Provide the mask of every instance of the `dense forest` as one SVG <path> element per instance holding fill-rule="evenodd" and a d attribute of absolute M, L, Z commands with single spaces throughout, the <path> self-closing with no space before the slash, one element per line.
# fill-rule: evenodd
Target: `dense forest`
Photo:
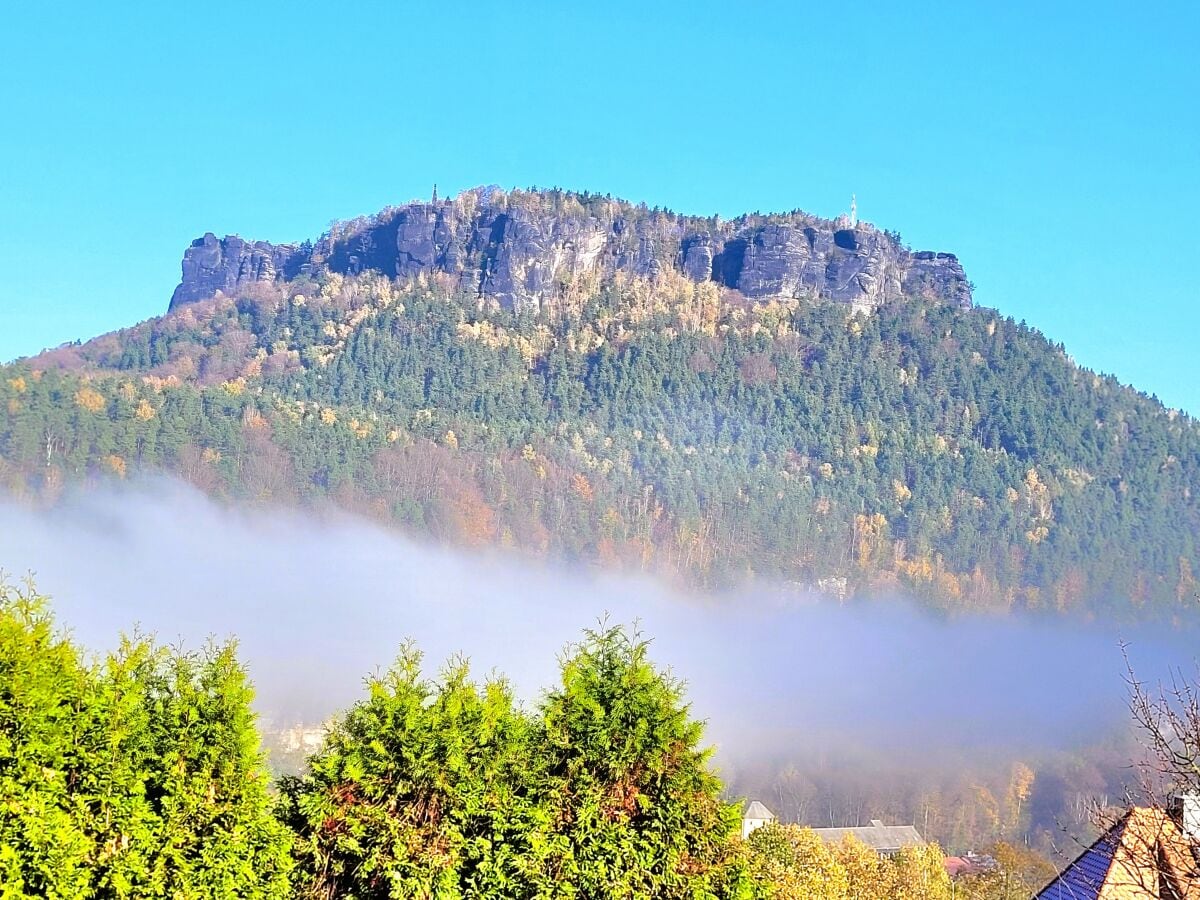
<path fill-rule="evenodd" d="M 475 681 L 465 661 L 451 659 L 431 678 L 416 647 L 403 646 L 391 668 L 367 680 L 365 697 L 332 722 L 324 742 L 299 774 L 270 783 L 251 706 L 253 690 L 232 643 L 190 652 L 133 634 L 106 656 L 91 655 L 56 627 L 47 601 L 34 588 L 0 584 L 0 876 L 4 898 L 437 898 L 673 898 L 949 900 L 952 896 L 996 900 L 1025 896 L 1054 871 L 1028 851 L 1001 843 L 994 851 L 1001 867 L 952 885 L 935 843 L 883 858 L 851 838 L 829 847 L 805 827 L 772 825 L 741 839 L 738 804 L 726 801 L 680 683 L 654 665 L 641 636 L 616 627 L 589 631 L 560 658 L 560 680 L 534 705 L 520 703 L 502 677 Z"/>
<path fill-rule="evenodd" d="M 901 590 L 943 610 L 1031 610 L 1109 617 L 1179 619 L 1194 610 L 1200 549 L 1200 437 L 1193 419 L 1077 364 L 1038 332 L 995 313 L 914 297 L 884 305 L 869 315 L 829 302 L 758 300 L 669 271 L 652 279 L 618 274 L 607 282 L 563 285 L 557 303 L 539 311 L 507 311 L 440 276 L 390 279 L 371 271 L 349 276 L 320 270 L 192 304 L 135 327 L 9 365 L 0 372 L 0 486 L 28 502 L 53 503 L 70 484 L 169 471 L 222 499 L 254 503 L 336 505 L 440 541 L 659 574 L 705 588 L 723 589 L 753 578 L 841 595 Z"/>

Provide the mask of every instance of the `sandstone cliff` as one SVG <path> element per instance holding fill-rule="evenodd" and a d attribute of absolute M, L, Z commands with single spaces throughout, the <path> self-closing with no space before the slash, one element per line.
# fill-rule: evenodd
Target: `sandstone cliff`
<path fill-rule="evenodd" d="M 348 274 L 370 268 L 398 277 L 443 273 L 456 279 L 462 291 L 491 298 L 508 308 L 542 308 L 582 278 L 600 284 L 620 272 L 651 278 L 671 268 L 696 281 L 711 280 L 753 299 L 776 297 L 832 300 L 866 310 L 902 296 L 927 296 L 966 308 L 971 305 L 971 288 L 954 254 L 910 251 L 895 236 L 864 223 L 822 219 L 798 211 L 773 215 L 746 215 L 730 221 L 681 215 L 600 196 L 553 191 L 508 192 L 481 187 L 448 199 L 389 208 L 372 217 L 339 224 L 315 243 L 277 245 L 206 234 L 184 252 L 181 282 L 172 296 L 171 309 L 221 292 L 232 296 L 249 283 L 291 278 L 323 268 Z"/>

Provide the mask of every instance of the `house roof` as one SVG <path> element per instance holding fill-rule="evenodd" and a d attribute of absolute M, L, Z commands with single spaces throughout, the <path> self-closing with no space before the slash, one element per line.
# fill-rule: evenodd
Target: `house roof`
<path fill-rule="evenodd" d="M 953 879 L 958 877 L 976 875 L 995 870 L 998 864 L 992 856 L 983 856 L 968 852 L 965 856 L 949 856 L 944 858 L 943 863 L 948 875 Z"/>
<path fill-rule="evenodd" d="M 744 819 L 774 820 L 777 818 L 764 804 L 756 800 L 750 803 L 743 815 Z"/>
<path fill-rule="evenodd" d="M 1194 850 L 1173 820 L 1160 810 L 1134 807 L 1073 861 L 1036 896 L 1037 900 L 1200 900 L 1200 870 Z"/>
<path fill-rule="evenodd" d="M 812 830 L 828 844 L 840 843 L 846 836 L 851 836 L 878 852 L 887 852 L 896 851 L 909 846 L 918 846 L 925 843 L 917 829 L 911 825 L 885 825 L 879 820 L 872 820 L 869 826 L 833 828 L 817 828 Z"/>
<path fill-rule="evenodd" d="M 1098 900 L 1101 891 L 1110 869 L 1126 823 L 1124 818 L 1076 858 L 1048 885 L 1037 896 L 1034 900 Z"/>

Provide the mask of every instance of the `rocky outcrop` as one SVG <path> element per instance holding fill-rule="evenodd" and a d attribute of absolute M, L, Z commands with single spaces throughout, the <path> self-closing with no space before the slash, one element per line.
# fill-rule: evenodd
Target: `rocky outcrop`
<path fill-rule="evenodd" d="M 299 270 L 289 264 L 297 261 L 297 248 L 292 245 L 274 245 L 261 241 L 250 243 L 236 236 L 218 239 L 210 232 L 193 242 L 185 252 L 182 264 L 182 280 L 174 291 L 170 305 L 172 309 L 181 304 L 208 298 L 219 291 L 231 296 L 248 283 L 273 281 L 279 277 L 292 278 Z"/>
<path fill-rule="evenodd" d="M 477 188 L 450 200 L 410 204 L 337 227 L 314 244 L 278 245 L 206 234 L 184 252 L 182 280 L 171 301 L 171 308 L 220 293 L 235 295 L 249 283 L 291 278 L 323 268 L 348 274 L 372 268 L 401 279 L 438 273 L 457 279 L 460 289 L 517 309 L 542 308 L 584 279 L 596 285 L 621 273 L 653 278 L 673 269 L 695 282 L 712 281 L 752 299 L 781 298 L 824 299 L 867 310 L 902 296 L 924 296 L 966 307 L 971 304 L 971 288 L 954 254 L 908 251 L 895 237 L 868 224 L 826 220 L 803 213 L 744 216 L 731 221 L 685 216 L 601 197 L 557 191 L 506 192 Z"/>
<path fill-rule="evenodd" d="M 906 295 L 927 296 L 938 296 L 964 308 L 969 307 L 972 302 L 971 287 L 955 254 L 943 252 L 921 251 L 911 255 L 911 260 L 901 285 L 902 290 Z"/>

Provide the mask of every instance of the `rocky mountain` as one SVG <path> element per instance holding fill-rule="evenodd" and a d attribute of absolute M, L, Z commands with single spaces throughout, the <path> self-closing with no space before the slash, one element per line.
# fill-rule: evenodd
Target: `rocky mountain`
<path fill-rule="evenodd" d="M 337 225 L 314 243 L 279 245 L 208 235 L 189 247 L 169 314 L 0 369 L 0 491 L 38 503 L 53 503 L 68 487 L 167 471 L 230 503 L 337 506 L 436 541 L 642 572 L 719 590 L 751 580 L 838 595 L 899 591 L 945 609 L 1027 610 L 1100 616 L 1179 618 L 1195 616 L 1200 566 L 1200 431 L 1195 420 L 1073 362 L 1061 346 L 992 309 L 973 306 L 961 266 L 949 254 L 915 253 L 873 226 L 792 213 L 705 220 L 586 194 L 478 190 Z"/>
<path fill-rule="evenodd" d="M 181 281 L 171 300 L 171 309 L 221 293 L 232 297 L 249 284 L 324 270 L 353 275 L 369 268 L 398 278 L 441 273 L 453 278 L 462 292 L 496 300 L 503 309 L 538 310 L 550 305 L 573 284 L 609 282 L 618 272 L 651 278 L 671 268 L 697 283 L 710 281 L 755 300 L 778 297 L 832 300 L 868 311 L 902 296 L 923 296 L 969 308 L 972 288 L 954 254 L 907 250 L 895 235 L 843 216 L 833 221 L 798 212 L 780 215 L 745 215 L 731 221 L 680 215 L 599 196 L 552 191 L 508 193 L 481 187 L 448 199 L 411 203 L 339 226 L 313 244 L 278 244 L 205 234 L 185 250 Z"/>

